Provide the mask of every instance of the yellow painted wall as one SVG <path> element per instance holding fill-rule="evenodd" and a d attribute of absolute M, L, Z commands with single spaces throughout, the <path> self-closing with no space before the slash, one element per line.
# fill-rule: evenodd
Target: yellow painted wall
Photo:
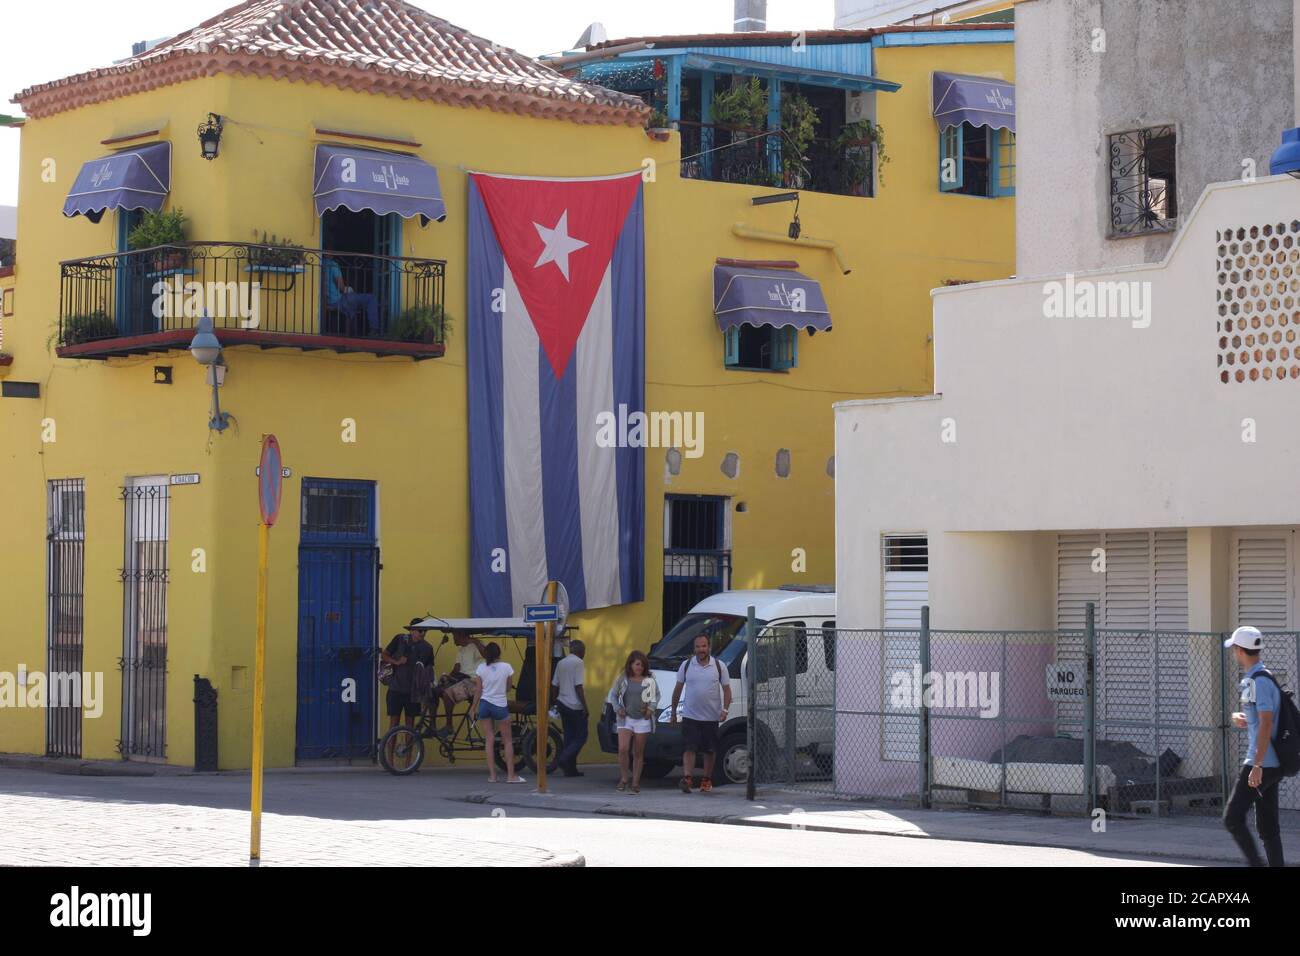
<path fill-rule="evenodd" d="M 415 614 L 463 615 L 469 611 L 465 346 L 466 169 L 548 175 L 603 174 L 656 162 L 656 179 L 646 184 L 648 408 L 705 413 L 705 454 L 667 478 L 664 449 L 646 449 L 646 600 L 638 604 L 575 615 L 587 652 L 589 698 L 600 699 L 628 651 L 660 637 L 663 494 L 725 494 L 748 507 L 733 515 L 734 588 L 834 581 L 831 403 L 844 398 L 929 391 L 931 382 L 929 289 L 948 278 L 991 279 L 1012 273 L 1013 201 L 939 195 L 936 184 L 937 134 L 929 107 L 929 71 L 1012 73 L 1011 45 L 880 50 L 876 72 L 904 87 L 879 99 L 891 159 L 876 199 L 803 194 L 800 213 L 806 235 L 838 240 L 854 271 L 842 277 L 826 252 L 737 239 L 733 222 L 784 232 L 789 206 L 751 207 L 755 188 L 677 178 L 678 140 L 657 144 L 638 129 L 567 124 L 370 95 L 281 80 L 216 76 L 28 122 L 22 131 L 22 310 L 6 328 L 5 348 L 16 356 L 9 378 L 42 383 L 40 400 L 0 400 L 0 480 L 8 496 L 0 579 L 6 581 L 0 671 L 45 667 L 44 481 L 69 476 L 86 478 L 86 668 L 107 673 L 104 717 L 85 721 L 85 758 L 112 758 L 119 735 L 123 520 L 119 489 L 126 476 L 199 471 L 200 485 L 171 488 L 167 759 L 180 765 L 193 762 L 192 674 L 208 676 L 219 691 L 221 766 L 246 767 L 249 760 L 251 676 L 239 687 L 236 668 L 252 668 L 257 513 L 254 472 L 262 434 L 275 432 L 291 469 L 280 522 L 271 533 L 267 764 L 289 766 L 295 757 L 298 500 L 303 477 L 372 479 L 379 485 L 382 643 Z M 164 124 L 174 146 L 172 203 L 192 217 L 191 239 L 254 241 L 263 231 L 313 246 L 320 239 L 310 191 L 315 127 L 420 141 L 419 155 L 438 166 L 449 213 L 446 223 L 405 227 L 403 254 L 448 260 L 447 308 L 456 321 L 445 358 L 428 361 L 230 347 L 222 404 L 238 424 L 220 436 L 205 429 L 209 396 L 198 367 L 185 352 L 93 362 L 54 359 L 46 346 L 58 318 L 59 260 L 112 251 L 115 225 L 61 217 L 61 205 L 81 162 L 103 152 L 99 140 Z M 835 330 L 799 341 L 799 366 L 788 374 L 727 371 L 711 309 L 711 267 L 715 256 L 796 259 L 826 290 Z M 0 710 L 0 751 L 43 752 L 45 734 L 39 713 Z M 201 160 L 193 129 L 210 109 L 227 117 L 219 159 Z M 783 447 L 793 455 L 790 477 L 777 478 L 774 458 Z M 728 451 L 740 455 L 740 476 L 729 480 L 719 468 Z M 153 385 L 154 365 L 172 365 L 175 384 Z M 806 574 L 790 571 L 794 548 L 807 550 Z M 356 421 L 357 442 L 342 442 L 342 420 Z M 57 425 L 57 441 L 42 442 L 42 421 Z M 197 548 L 205 549 L 206 573 L 190 568 Z M 46 158 L 56 162 L 55 182 L 41 181 Z M 586 758 L 599 757 L 594 731 Z"/>

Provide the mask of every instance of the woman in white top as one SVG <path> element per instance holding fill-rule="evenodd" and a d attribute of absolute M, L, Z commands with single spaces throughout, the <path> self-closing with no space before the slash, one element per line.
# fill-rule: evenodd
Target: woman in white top
<path fill-rule="evenodd" d="M 507 704 L 508 694 L 512 687 L 513 667 L 508 663 L 500 660 L 501 652 L 498 643 L 490 642 L 483 650 L 484 661 L 476 668 L 473 708 L 482 727 L 487 752 L 490 782 L 497 783 L 497 770 L 493 752 L 495 735 L 499 732 L 503 743 L 508 783 L 523 783 L 525 779 L 514 773 L 515 763 L 511 723 Z"/>

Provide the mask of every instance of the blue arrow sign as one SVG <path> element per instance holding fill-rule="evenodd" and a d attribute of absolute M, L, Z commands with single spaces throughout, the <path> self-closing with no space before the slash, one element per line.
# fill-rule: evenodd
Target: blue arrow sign
<path fill-rule="evenodd" d="M 552 603 L 548 604 L 524 605 L 524 622 L 531 624 L 558 621 L 559 617 L 559 604 Z"/>

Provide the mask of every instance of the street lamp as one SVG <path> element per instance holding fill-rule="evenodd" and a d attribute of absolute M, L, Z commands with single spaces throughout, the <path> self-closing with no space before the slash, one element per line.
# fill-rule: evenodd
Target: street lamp
<path fill-rule="evenodd" d="M 750 203 L 755 206 L 789 202 L 794 201 L 795 207 L 792 220 L 787 230 L 788 237 L 793 240 L 797 240 L 801 233 L 801 226 L 798 213 L 800 197 L 798 191 L 793 191 L 753 197 Z"/>
<path fill-rule="evenodd" d="M 1270 173 L 1274 175 L 1286 173 L 1295 178 L 1300 178 L 1300 128 L 1292 128 L 1283 131 L 1281 145 L 1272 155 L 1270 162 Z"/>
<path fill-rule="evenodd" d="M 212 413 L 209 423 L 209 428 L 220 432 L 228 427 L 231 417 L 228 413 L 222 412 L 219 405 L 219 388 L 224 384 L 226 369 L 223 356 L 223 349 L 214 331 L 212 319 L 205 314 L 199 319 L 195 335 L 189 346 L 190 352 L 197 362 L 206 369 L 207 381 L 213 388 Z"/>
<path fill-rule="evenodd" d="M 223 126 L 222 118 L 217 114 L 209 113 L 206 121 L 197 128 L 198 136 L 201 146 L 201 154 L 205 160 L 213 160 L 217 158 Z"/>

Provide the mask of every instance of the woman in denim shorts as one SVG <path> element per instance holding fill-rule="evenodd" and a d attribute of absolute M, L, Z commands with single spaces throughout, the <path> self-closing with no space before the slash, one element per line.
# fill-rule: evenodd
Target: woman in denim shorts
<path fill-rule="evenodd" d="M 508 663 L 500 660 L 501 648 L 493 641 L 484 648 L 484 661 L 476 669 L 473 710 L 482 726 L 488 758 L 489 780 L 497 783 L 497 768 L 493 755 L 495 734 L 500 733 L 504 750 L 508 783 L 523 783 L 525 779 L 515 773 L 515 761 L 510 717 L 507 705 L 508 694 L 512 687 L 513 667 Z"/>

